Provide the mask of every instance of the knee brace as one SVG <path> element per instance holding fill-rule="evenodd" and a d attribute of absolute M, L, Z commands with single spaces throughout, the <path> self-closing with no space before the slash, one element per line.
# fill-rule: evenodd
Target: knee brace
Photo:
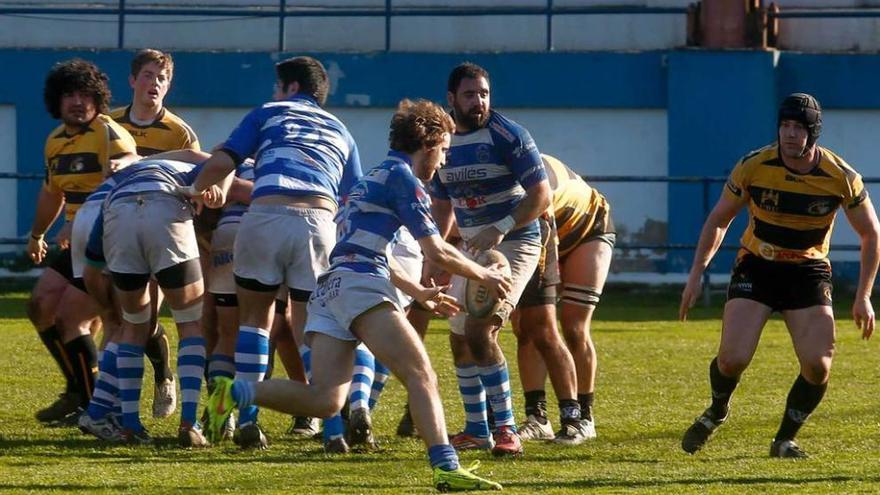
<path fill-rule="evenodd" d="M 563 290 L 561 300 L 564 303 L 587 307 L 591 306 L 596 307 L 599 301 L 601 294 L 601 288 L 565 283 Z"/>
<path fill-rule="evenodd" d="M 185 323 L 199 321 L 202 316 L 202 302 L 200 301 L 186 308 L 180 309 L 171 309 L 172 316 L 176 323 Z"/>
<path fill-rule="evenodd" d="M 122 309 L 122 316 L 123 320 L 133 324 L 144 324 L 149 322 L 151 317 L 151 309 L 149 305 L 142 310 L 135 313 L 129 313 Z"/>

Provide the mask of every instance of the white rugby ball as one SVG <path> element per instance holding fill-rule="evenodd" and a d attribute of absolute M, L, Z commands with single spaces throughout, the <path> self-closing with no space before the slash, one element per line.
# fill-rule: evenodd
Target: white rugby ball
<path fill-rule="evenodd" d="M 482 319 L 490 316 L 498 310 L 503 301 L 492 294 L 489 288 L 477 281 L 467 279 L 465 286 L 465 310 L 472 317 Z M 484 267 L 501 264 L 503 273 L 510 277 L 511 273 L 509 262 L 503 254 L 496 250 L 488 250 L 479 254 L 475 260 L 476 263 Z"/>

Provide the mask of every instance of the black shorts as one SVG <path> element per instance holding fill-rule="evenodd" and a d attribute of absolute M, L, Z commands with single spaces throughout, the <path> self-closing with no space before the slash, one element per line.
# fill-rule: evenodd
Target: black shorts
<path fill-rule="evenodd" d="M 561 282 L 557 245 L 557 236 L 555 222 L 551 215 L 542 215 L 539 219 L 541 231 L 542 250 L 538 266 L 526 286 L 519 300 L 517 307 L 530 307 L 546 305 L 555 305 L 558 300 L 558 286 Z"/>
<path fill-rule="evenodd" d="M 589 231 L 575 230 L 568 232 L 565 236 L 560 238 L 558 247 L 561 254 L 560 258 L 563 262 L 578 246 L 595 241 L 605 242 L 613 249 L 616 243 L 616 229 L 610 211 L 610 207 L 602 207 L 595 214 L 596 218 L 592 226 Z"/>
<path fill-rule="evenodd" d="M 68 248 L 60 251 L 49 267 L 63 276 L 71 284 L 82 291 L 86 293 L 84 282 L 82 278 L 76 278 L 73 276 L 72 265 L 72 259 L 71 250 Z"/>
<path fill-rule="evenodd" d="M 788 263 L 769 261 L 752 254 L 745 254 L 738 259 L 734 267 L 728 289 L 728 299 L 741 298 L 753 300 L 768 306 L 774 311 L 796 310 L 814 306 L 830 306 L 832 302 L 832 274 L 830 264 L 824 260 L 807 261 L 800 263 Z"/>

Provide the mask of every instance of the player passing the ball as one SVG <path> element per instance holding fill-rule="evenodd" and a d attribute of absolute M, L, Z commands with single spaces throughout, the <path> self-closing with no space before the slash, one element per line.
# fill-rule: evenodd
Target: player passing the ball
<path fill-rule="evenodd" d="M 795 435 L 822 400 L 827 387 L 835 342 L 835 324 L 831 303 L 831 265 L 827 258 L 833 222 L 838 208 L 843 208 L 847 219 L 861 239 L 861 265 L 859 281 L 852 314 L 866 340 L 874 331 L 875 317 L 870 298 L 878 264 L 878 220 L 860 175 L 832 151 L 816 144 L 822 125 L 820 104 L 813 96 L 797 92 L 784 99 L 778 111 L 777 141 L 745 156 L 734 166 L 721 197 L 704 224 L 680 308 L 682 321 L 699 296 L 701 277 L 719 246 L 734 216 L 747 205 L 750 218 L 731 277 L 723 318 L 721 340 L 718 353 L 709 366 L 712 403 L 683 435 L 682 448 L 690 454 L 700 450 L 715 430 L 728 419 L 730 398 L 754 354 L 764 326 L 772 312 L 780 312 L 789 331 L 801 370 L 788 395 L 782 421 L 769 450 L 772 457 L 799 458 L 808 457 L 794 441 Z"/>
<path fill-rule="evenodd" d="M 510 280 L 495 266 L 484 268 L 468 260 L 456 249 L 442 240 L 430 213 L 428 197 L 420 181 L 428 181 L 443 161 L 448 150 L 453 123 L 441 107 L 429 102 L 403 100 L 392 118 L 390 137 L 391 150 L 386 160 L 373 169 L 351 188 L 341 220 L 341 236 L 330 256 L 331 268 L 319 277 L 317 286 L 310 299 L 305 330 L 312 354 L 312 378 L 309 385 L 286 380 L 251 381 L 220 379 L 209 401 L 209 434 L 218 435 L 226 416 L 234 408 L 253 404 L 294 415 L 328 417 L 340 411 L 349 390 L 356 347 L 360 340 L 397 376 L 407 389 L 413 419 L 426 445 L 434 474 L 433 483 L 440 490 L 477 489 L 501 489 L 499 484 L 478 477 L 469 469 L 460 468 L 456 452 L 449 444 L 437 381 L 424 346 L 399 305 L 393 282 L 430 308 L 448 307 L 455 302 L 441 292 L 442 287 L 423 287 L 388 261 L 387 248 L 401 226 L 406 227 L 419 244 L 426 258 L 452 272 L 480 282 L 502 297 L 510 291 Z"/>

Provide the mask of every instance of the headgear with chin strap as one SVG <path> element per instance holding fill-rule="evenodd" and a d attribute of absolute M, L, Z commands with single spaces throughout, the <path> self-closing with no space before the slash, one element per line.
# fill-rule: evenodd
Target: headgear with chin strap
<path fill-rule="evenodd" d="M 804 153 L 815 144 L 821 132 L 822 123 L 821 114 L 821 108 L 817 100 L 811 95 L 804 93 L 792 93 L 784 99 L 780 106 L 778 114 L 777 129 L 780 127 L 783 120 L 792 120 L 802 123 L 809 133 L 806 145 L 802 153 Z"/>

